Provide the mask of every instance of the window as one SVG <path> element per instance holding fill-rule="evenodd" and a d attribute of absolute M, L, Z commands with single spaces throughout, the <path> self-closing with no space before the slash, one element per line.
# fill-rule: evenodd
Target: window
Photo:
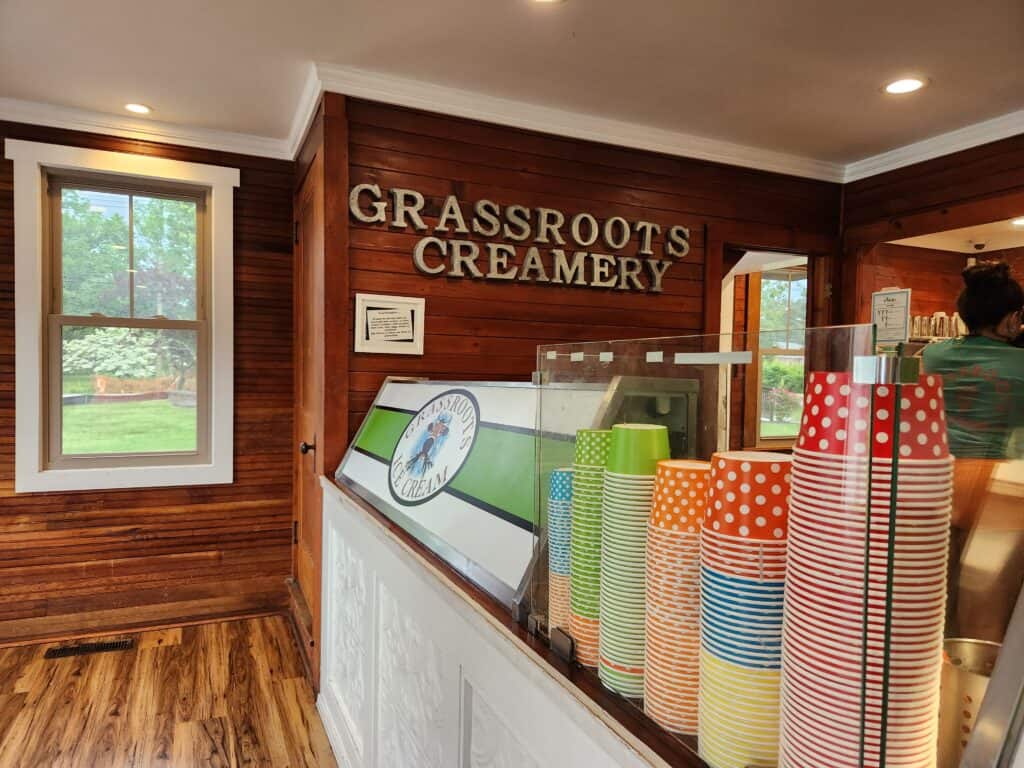
<path fill-rule="evenodd" d="M 804 379 L 804 349 L 807 307 L 807 267 L 792 267 L 751 275 L 749 303 L 751 310 L 751 331 L 756 341 L 756 389 L 753 394 L 755 444 L 759 446 L 791 444 L 798 434 L 802 412 L 802 399 Z"/>
<path fill-rule="evenodd" d="M 152 184 L 141 186 L 98 177 L 64 177 L 49 173 L 47 180 L 51 265 L 48 295 L 51 301 L 47 323 L 48 467 L 106 465 L 114 456 L 122 466 L 204 462 L 209 456 L 208 322 L 205 310 L 205 191 Z"/>
<path fill-rule="evenodd" d="M 232 188 L 238 185 L 238 170 L 133 155 L 8 140 L 5 153 L 15 164 L 16 353 L 16 491 L 40 491 L 223 483 L 232 481 L 233 417 Z"/>

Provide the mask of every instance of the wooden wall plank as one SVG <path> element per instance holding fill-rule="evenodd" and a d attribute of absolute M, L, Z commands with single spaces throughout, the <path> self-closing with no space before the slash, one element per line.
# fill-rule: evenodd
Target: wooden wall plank
<path fill-rule="evenodd" d="M 876 246 L 861 259 L 859 267 L 857 304 L 858 310 L 856 320 L 863 323 L 871 321 L 871 293 L 888 287 L 911 288 L 911 315 L 930 315 L 941 311 L 951 316 L 956 310 L 956 300 L 963 287 L 961 274 L 966 265 L 967 254 L 884 243 Z"/>
<path fill-rule="evenodd" d="M 710 293 L 720 289 L 708 281 L 704 236 L 707 222 L 723 223 L 722 230 L 742 235 L 745 243 L 830 248 L 838 232 L 840 189 L 838 185 L 569 139 L 350 98 L 346 106 L 349 122 L 349 182 L 417 189 L 427 198 L 424 219 L 431 229 L 436 226 L 444 197 L 455 194 L 467 212 L 476 200 L 558 209 L 568 217 L 585 210 L 601 221 L 613 216 L 654 222 L 663 228 L 654 241 L 655 254 L 661 254 L 665 228 L 679 224 L 690 228 L 691 252 L 668 269 L 662 294 L 421 275 L 413 266 L 410 253 L 422 234 L 359 223 L 342 208 L 335 215 L 348 217 L 350 316 L 355 292 L 426 296 L 426 334 L 424 357 L 351 354 L 349 365 L 349 432 L 354 434 L 386 375 L 407 375 L 440 378 L 528 380 L 536 365 L 536 345 L 573 341 L 692 334 L 704 331 Z M 488 239 L 467 234 L 464 238 L 484 243 Z M 328 166 L 328 176 L 341 170 Z"/>
<path fill-rule="evenodd" d="M 889 241 L 1003 220 L 1024 214 L 1024 134 L 1022 134 L 849 183 L 843 188 L 844 252 L 840 301 L 842 322 L 854 322 L 864 317 L 863 298 L 870 293 L 873 280 L 868 263 L 879 258 L 871 253 L 876 246 Z M 948 288 L 953 297 L 946 304 L 952 304 L 961 286 L 950 278 Z"/>
<path fill-rule="evenodd" d="M 235 191 L 235 480 L 231 485 L 218 486 L 14 495 L 13 222 L 13 166 L 0 160 L 0 617 L 0 643 L 83 631 L 114 630 L 155 623 L 283 609 L 287 599 L 284 581 L 290 571 L 292 496 L 292 375 L 291 226 L 294 165 L 287 162 L 0 122 L 0 138 L 15 138 L 150 155 L 240 168 L 242 185 Z"/>

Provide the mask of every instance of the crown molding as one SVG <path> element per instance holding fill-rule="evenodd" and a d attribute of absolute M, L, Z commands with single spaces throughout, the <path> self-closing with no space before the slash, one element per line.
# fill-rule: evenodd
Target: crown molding
<path fill-rule="evenodd" d="M 847 183 L 957 152 L 1024 133 L 1024 110 L 1020 110 L 942 134 L 883 153 L 847 164 L 843 180 Z"/>
<path fill-rule="evenodd" d="M 842 164 L 829 162 L 651 127 L 640 124 L 568 111 L 349 67 L 321 63 L 316 66 L 324 90 L 367 99 L 568 137 L 732 165 L 835 182 L 842 181 L 845 169 Z"/>
<path fill-rule="evenodd" d="M 320 97 L 324 89 L 319 75 L 318 68 L 315 64 L 309 63 L 306 79 L 296 107 L 288 137 L 286 143 L 288 159 L 296 159 L 307 132 L 315 116 Z"/>
<path fill-rule="evenodd" d="M 833 182 L 847 183 L 1024 133 L 1024 109 L 852 162 L 845 165 L 662 129 L 518 101 L 350 67 L 323 63 L 310 64 L 295 110 L 288 136 L 280 138 L 185 126 L 35 102 L 0 97 L 0 120 L 56 127 L 127 138 L 287 160 L 294 160 L 314 117 L 321 94 L 328 90 L 355 97 L 573 138 Z"/>
<path fill-rule="evenodd" d="M 158 121 L 142 120 L 110 114 L 8 98 L 0 98 L 0 120 L 46 126 L 108 135 L 137 140 L 171 144 L 280 159 L 292 159 L 288 142 L 284 140 L 248 134 L 176 125 Z"/>

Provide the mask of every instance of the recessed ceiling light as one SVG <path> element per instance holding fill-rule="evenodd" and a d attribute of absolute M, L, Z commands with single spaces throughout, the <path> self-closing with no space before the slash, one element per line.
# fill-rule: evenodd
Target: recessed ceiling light
<path fill-rule="evenodd" d="M 540 4 L 560 4 L 566 1 L 564 0 L 534 0 L 535 3 Z"/>
<path fill-rule="evenodd" d="M 914 92 L 924 87 L 925 81 L 918 78 L 903 78 L 888 83 L 885 87 L 885 91 L 890 94 L 900 95 Z"/>
<path fill-rule="evenodd" d="M 128 103 L 123 107 L 128 111 L 137 114 L 141 114 L 143 115 L 148 114 L 152 111 L 149 106 L 139 103 Z"/>
<path fill-rule="evenodd" d="M 1020 227 L 1024 228 L 1024 216 L 1016 219 L 1012 220 L 1012 225 L 1016 227 Z"/>

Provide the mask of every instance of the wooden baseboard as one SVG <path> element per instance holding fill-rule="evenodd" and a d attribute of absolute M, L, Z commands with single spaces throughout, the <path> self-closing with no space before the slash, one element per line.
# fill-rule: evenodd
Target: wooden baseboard
<path fill-rule="evenodd" d="M 289 592 L 289 612 L 292 628 L 297 642 L 302 652 L 301 654 L 307 675 L 314 692 L 319 693 L 319 680 L 318 671 L 313 668 L 313 659 L 318 657 L 315 638 L 312 631 L 312 615 L 297 583 L 292 577 L 286 580 Z"/>
<path fill-rule="evenodd" d="M 183 626 L 264 615 L 286 613 L 288 609 L 288 594 L 283 578 L 268 578 L 218 584 L 211 596 L 208 585 L 201 590 L 182 589 L 170 594 L 163 593 L 164 600 L 113 608 L 104 608 L 0 621 L 0 647 L 138 632 L 175 626 Z"/>

